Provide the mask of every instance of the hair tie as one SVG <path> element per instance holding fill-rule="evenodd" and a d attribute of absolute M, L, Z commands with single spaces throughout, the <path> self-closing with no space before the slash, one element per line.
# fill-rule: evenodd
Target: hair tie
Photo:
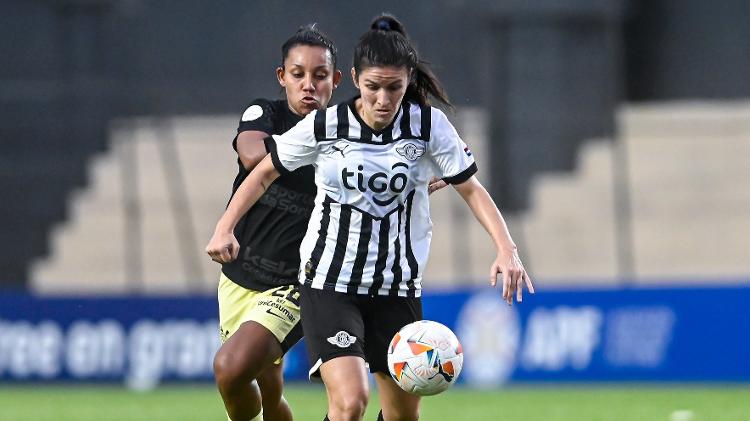
<path fill-rule="evenodd" d="M 391 29 L 390 23 L 386 20 L 384 19 L 382 19 L 378 21 L 376 25 L 378 30 L 390 31 Z"/>

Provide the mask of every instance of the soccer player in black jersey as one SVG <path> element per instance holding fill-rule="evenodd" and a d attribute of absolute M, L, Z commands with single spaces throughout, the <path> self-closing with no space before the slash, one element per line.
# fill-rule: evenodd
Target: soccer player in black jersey
<path fill-rule="evenodd" d="M 401 390 L 389 375 L 386 354 L 389 341 L 402 326 L 422 318 L 421 283 L 431 237 L 427 183 L 434 174 L 454 187 L 492 238 L 498 254 L 490 267 L 490 285 L 495 286 L 500 274 L 502 281 L 502 298 L 509 304 L 521 300 L 524 285 L 533 293 L 533 285 L 521 261 L 504 220 L 489 194 L 474 176 L 477 170 L 473 155 L 442 111 L 429 105 L 429 97 L 451 106 L 437 79 L 419 57 L 400 22 L 388 14 L 376 18 L 355 48 L 352 78 L 360 94 L 347 102 L 311 113 L 288 132 L 274 137 L 275 147 L 242 183 L 218 224 L 206 250 L 215 259 L 226 262 L 236 257 L 233 230 L 242 214 L 257 201 L 277 176 L 313 163 L 318 190 L 311 219 L 299 251 L 304 267 L 300 273 L 302 318 L 310 361 L 325 383 L 328 399 L 328 420 L 362 420 L 369 396 L 365 360 L 376 380 L 381 404 L 380 420 L 418 420 L 420 397 Z"/>
<path fill-rule="evenodd" d="M 237 260 L 223 262 L 218 291 L 222 345 L 214 359 L 215 378 L 229 417 L 233 420 L 292 420 L 292 413 L 282 394 L 283 383 L 281 358 L 302 336 L 297 278 L 300 265 L 299 246 L 308 224 L 316 191 L 313 168 L 308 165 L 275 180 L 256 204 L 243 215 L 234 229 L 234 234 L 240 241 Z M 276 70 L 278 81 L 285 91 L 286 100 L 255 99 L 248 107 L 241 118 L 233 146 L 238 156 L 238 172 L 232 190 L 233 195 L 250 172 L 273 146 L 272 134 L 282 134 L 312 111 L 326 108 L 342 74 L 336 68 L 336 49 L 331 41 L 313 26 L 300 28 L 282 47 L 282 65 Z"/>

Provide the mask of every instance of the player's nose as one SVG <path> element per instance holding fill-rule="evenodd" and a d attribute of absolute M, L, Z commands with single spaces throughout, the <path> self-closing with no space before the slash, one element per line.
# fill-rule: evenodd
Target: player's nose
<path fill-rule="evenodd" d="M 390 104 L 389 98 L 387 94 L 381 90 L 381 91 L 377 93 L 377 103 L 382 106 L 386 106 Z"/>
<path fill-rule="evenodd" d="M 303 85 L 302 84 L 302 89 L 306 91 L 313 91 L 315 88 L 312 75 L 307 75 L 309 76 L 304 77 L 302 81 Z"/>

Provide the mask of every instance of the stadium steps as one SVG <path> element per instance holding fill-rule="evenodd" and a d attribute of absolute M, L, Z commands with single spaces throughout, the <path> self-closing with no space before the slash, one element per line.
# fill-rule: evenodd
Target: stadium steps
<path fill-rule="evenodd" d="M 32 286 L 41 293 L 91 292 L 176 293 L 214 290 L 219 267 L 204 255 L 203 248 L 229 196 L 232 181 L 236 171 L 230 143 L 234 133 L 235 118 L 208 118 L 136 119 L 113 123 L 111 152 L 93 159 L 90 170 L 92 183 L 88 189 L 77 191 L 72 202 L 69 221 L 55 229 L 52 236 L 50 257 L 32 264 Z M 176 157 L 167 151 L 168 163 L 179 163 L 187 193 L 185 205 L 180 208 L 188 212 L 193 226 L 179 225 L 168 193 L 175 188 L 166 182 L 167 173 L 158 142 L 174 140 Z M 140 216 L 140 229 L 128 230 L 126 208 Z M 137 241 L 136 258 L 140 265 L 127 266 L 133 257 L 128 258 L 127 241 Z M 191 231 L 196 242 L 179 246 L 178 228 L 185 232 Z M 128 171 L 129 157 L 134 157 L 135 177 Z M 128 184 L 136 194 L 128 196 Z"/>
<path fill-rule="evenodd" d="M 631 159 L 630 169 L 633 204 L 635 263 L 636 272 L 640 278 L 669 278 L 677 281 L 715 277 L 741 281 L 750 273 L 750 220 L 747 213 L 750 207 L 750 103 L 692 103 L 676 104 L 670 107 L 645 106 L 628 109 L 620 118 Z"/>
<path fill-rule="evenodd" d="M 542 175 L 533 181 L 531 208 L 523 213 L 505 215 L 525 261 L 539 285 L 612 285 L 622 282 L 688 282 L 719 278 L 731 283 L 750 273 L 748 254 L 750 189 L 746 188 L 750 175 L 750 106 L 742 103 L 673 104 L 627 106 L 618 113 L 619 143 L 607 139 L 587 141 L 579 152 L 576 172 Z M 215 288 L 218 266 L 205 257 L 202 250 L 226 202 L 237 167 L 229 144 L 236 122 L 234 117 L 207 117 L 203 118 L 135 119 L 114 125 L 111 152 L 92 161 L 90 188 L 77 192 L 71 206 L 69 221 L 55 230 L 49 258 L 35 262 L 32 272 L 33 285 L 41 292 L 156 292 L 209 291 Z M 459 195 L 449 188 L 430 197 L 434 226 L 432 254 L 425 275 L 425 286 L 447 286 L 470 283 L 486 284 L 488 266 L 494 257 L 494 247 L 481 226 L 475 222 Z M 168 199 L 165 170 L 158 146 L 159 139 L 173 139 L 178 152 L 174 159 L 182 168 L 196 242 L 185 249 L 198 261 L 198 271 L 186 267 L 178 246 L 175 216 Z M 134 270 L 125 266 L 126 238 L 123 163 L 128 153 L 137 156 L 137 195 L 142 224 L 139 251 L 142 261 L 141 279 L 126 279 Z M 632 277 L 625 278 L 617 263 L 617 220 L 615 214 L 615 165 L 625 162 L 635 249 Z M 478 160 L 480 181 L 486 182 L 493 170 L 487 154 L 487 114 L 476 110 L 462 110 L 452 119 Z M 628 161 L 619 159 L 624 149 Z"/>
<path fill-rule="evenodd" d="M 580 163 L 576 172 L 566 175 L 546 175 L 534 180 L 532 207 L 522 218 L 522 228 L 534 274 L 547 282 L 571 284 L 608 283 L 688 283 L 716 280 L 724 282 L 745 282 L 750 271 L 750 220 L 746 217 L 750 204 L 750 103 L 677 103 L 627 106 L 618 113 L 619 142 L 593 142 L 581 150 Z M 633 246 L 632 267 L 617 268 L 617 222 L 615 214 L 615 163 L 624 163 L 626 183 L 618 182 L 630 197 L 630 220 Z"/>

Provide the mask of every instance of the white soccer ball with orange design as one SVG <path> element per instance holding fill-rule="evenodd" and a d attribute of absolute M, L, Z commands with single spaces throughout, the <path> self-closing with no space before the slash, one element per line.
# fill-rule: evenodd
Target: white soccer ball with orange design
<path fill-rule="evenodd" d="M 461 345 L 454 333 L 447 327 L 434 321 L 422 320 L 405 325 L 393 338 L 388 348 L 387 358 L 389 370 L 392 377 L 401 388 L 407 392 L 423 396 L 433 395 L 443 392 L 455 383 L 461 371 L 463 360 L 463 354 Z"/>

